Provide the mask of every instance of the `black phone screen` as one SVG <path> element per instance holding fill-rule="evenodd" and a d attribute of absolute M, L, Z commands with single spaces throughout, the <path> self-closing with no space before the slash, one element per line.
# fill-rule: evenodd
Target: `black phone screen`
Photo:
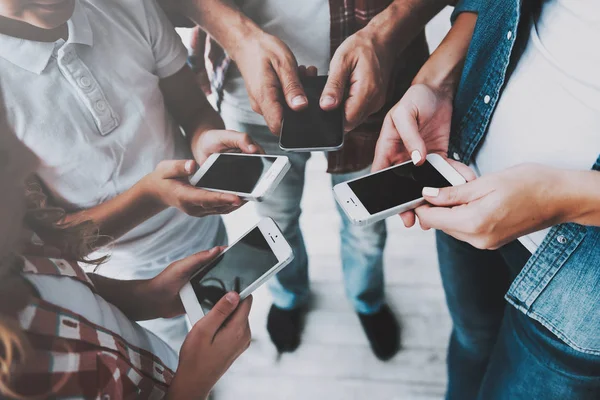
<path fill-rule="evenodd" d="M 258 183 L 271 167 L 276 160 L 276 157 L 263 156 L 261 157 L 225 154 L 221 154 L 202 177 L 196 185 L 196 187 L 216 190 L 227 191 L 251 194 Z"/>
<path fill-rule="evenodd" d="M 278 264 L 278 260 L 259 228 L 257 226 L 229 249 L 214 260 L 191 280 L 192 287 L 201 306 L 206 314 L 228 291 L 242 292 L 271 269 Z"/>
<path fill-rule="evenodd" d="M 315 77 L 304 77 L 300 78 L 308 100 L 308 106 L 300 111 L 294 111 L 284 104 L 283 117 L 283 126 L 280 139 L 281 147 L 288 150 L 299 149 L 339 148 L 343 143 L 344 138 L 343 125 L 343 105 L 331 111 L 323 111 L 320 106 L 320 98 L 327 80 L 327 76 L 317 76 Z"/>
<path fill-rule="evenodd" d="M 425 186 L 439 188 L 451 186 L 451 183 L 442 175 L 427 161 L 421 166 L 416 166 L 411 163 L 404 164 L 364 178 L 348 183 L 349 186 L 370 214 L 375 214 L 418 199 L 422 197 L 422 191 Z"/>

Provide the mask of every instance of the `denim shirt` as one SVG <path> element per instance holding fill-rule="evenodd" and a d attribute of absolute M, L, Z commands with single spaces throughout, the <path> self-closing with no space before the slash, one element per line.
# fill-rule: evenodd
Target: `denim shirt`
<path fill-rule="evenodd" d="M 569 223 L 555 226 L 512 284 L 506 295 L 507 301 L 519 310 L 539 322 L 570 346 L 579 351 L 600 356 L 600 228 Z M 479 145 L 483 142 L 492 116 L 505 84 L 527 41 L 533 14 L 540 5 L 539 1 L 526 0 L 522 5 L 519 0 L 461 0 L 457 5 L 453 17 L 466 11 L 478 13 L 478 19 L 455 100 L 449 151 L 450 156 L 466 164 L 472 161 Z M 600 154 L 595 164 L 589 167 L 600 171 Z"/>

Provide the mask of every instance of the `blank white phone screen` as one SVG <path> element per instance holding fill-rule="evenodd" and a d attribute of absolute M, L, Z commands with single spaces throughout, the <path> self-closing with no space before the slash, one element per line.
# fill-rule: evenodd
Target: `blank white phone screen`
<path fill-rule="evenodd" d="M 278 259 L 271 249 L 267 240 L 257 226 L 256 227 L 224 253 L 215 260 L 201 272 L 192 278 L 191 284 L 197 298 L 206 314 L 228 291 L 235 291 L 240 293 L 278 264 Z"/>
<path fill-rule="evenodd" d="M 262 157 L 221 154 L 205 173 L 196 185 L 196 187 L 217 190 L 251 194 L 258 183 L 269 170 L 277 158 L 266 156 Z"/>

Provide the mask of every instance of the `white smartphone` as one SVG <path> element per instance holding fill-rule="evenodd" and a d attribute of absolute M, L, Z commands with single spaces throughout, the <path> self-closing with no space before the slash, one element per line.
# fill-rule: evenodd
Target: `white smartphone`
<path fill-rule="evenodd" d="M 192 326 L 199 320 L 229 291 L 235 291 L 239 293 L 242 300 L 249 296 L 252 292 L 286 266 L 294 259 L 291 247 L 283 236 L 273 219 L 265 218 L 203 269 L 191 278 L 190 282 L 183 287 L 180 292 L 180 297 Z"/>
<path fill-rule="evenodd" d="M 353 180 L 339 184 L 334 187 L 334 193 L 336 200 L 352 223 L 358 225 L 367 225 L 415 208 L 424 203 L 422 193 L 423 187 L 432 187 L 439 188 L 458 185 L 466 183 L 465 179 L 443 158 L 436 154 L 430 154 L 423 165 L 417 167 L 411 161 Z"/>
<path fill-rule="evenodd" d="M 190 179 L 190 184 L 203 189 L 234 194 L 246 200 L 261 201 L 273 191 L 281 181 L 290 168 L 289 158 L 285 156 L 271 156 L 230 153 L 212 154 Z"/>

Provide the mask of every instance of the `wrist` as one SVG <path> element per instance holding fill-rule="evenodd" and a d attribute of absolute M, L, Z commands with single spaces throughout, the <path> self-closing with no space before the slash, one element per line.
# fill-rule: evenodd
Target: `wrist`
<path fill-rule="evenodd" d="M 573 223 L 588 224 L 590 215 L 598 211 L 598 196 L 600 192 L 593 183 L 596 180 L 598 172 L 594 171 L 578 171 L 557 169 L 556 176 L 556 183 L 552 186 L 558 189 L 556 214 L 558 223 Z"/>
<path fill-rule="evenodd" d="M 154 173 L 150 173 L 142 178 L 137 184 L 132 187 L 136 201 L 140 207 L 146 207 L 158 212 L 168 208 L 158 189 L 158 184 L 156 183 Z"/>

